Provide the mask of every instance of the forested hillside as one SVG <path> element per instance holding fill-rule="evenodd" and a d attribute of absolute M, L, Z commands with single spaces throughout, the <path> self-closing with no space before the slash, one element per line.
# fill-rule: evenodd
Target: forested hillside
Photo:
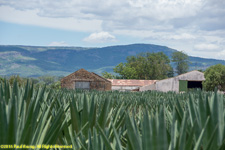
<path fill-rule="evenodd" d="M 63 75 L 67 75 L 81 68 L 101 74 L 104 71 L 112 72 L 112 68 L 113 68 L 118 64 L 126 61 L 127 56 L 135 55 L 142 52 L 162 52 L 171 58 L 171 54 L 176 50 L 163 46 L 147 44 L 131 44 L 133 45 L 114 46 L 99 48 L 93 48 L 71 47 L 48 47 L 26 46 L 0 46 L 0 75 L 10 75 L 17 74 L 23 76 L 27 76 L 54 75 L 58 76 Z M 199 69 L 205 69 L 210 66 L 220 63 L 225 65 L 225 61 L 221 60 L 200 58 L 200 57 L 190 57 L 189 58 L 191 62 L 190 66 L 190 70 Z"/>

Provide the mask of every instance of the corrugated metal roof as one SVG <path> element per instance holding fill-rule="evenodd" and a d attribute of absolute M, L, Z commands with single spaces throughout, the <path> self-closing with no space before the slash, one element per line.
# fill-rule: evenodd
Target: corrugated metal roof
<path fill-rule="evenodd" d="M 114 86 L 143 86 L 152 84 L 156 82 L 158 80 L 135 80 L 121 79 L 106 79 L 110 81 L 111 81 L 113 87 Z"/>
<path fill-rule="evenodd" d="M 189 81 L 204 81 L 205 80 L 204 75 L 205 74 L 197 70 L 192 70 L 192 71 L 181 74 L 176 76 L 164 79 L 160 80 L 157 80 L 157 82 L 159 82 L 170 79 L 174 78 L 178 78 L 182 76 L 187 75 L 191 73 L 195 72 L 199 73 L 203 75 L 203 79 L 199 80 L 194 79 L 196 80 L 186 80 Z"/>

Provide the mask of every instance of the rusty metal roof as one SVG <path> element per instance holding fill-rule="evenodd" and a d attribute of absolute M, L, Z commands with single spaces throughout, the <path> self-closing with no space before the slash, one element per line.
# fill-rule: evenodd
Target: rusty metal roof
<path fill-rule="evenodd" d="M 114 86 L 143 86 L 152 84 L 156 82 L 158 80 L 136 80 L 122 79 L 106 79 L 110 81 L 111 81 L 113 87 Z"/>

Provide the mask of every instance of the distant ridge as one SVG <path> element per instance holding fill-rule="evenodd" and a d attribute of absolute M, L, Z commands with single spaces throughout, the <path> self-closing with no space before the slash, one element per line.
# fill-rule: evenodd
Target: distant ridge
<path fill-rule="evenodd" d="M 112 70 L 115 66 L 121 62 L 126 62 L 126 57 L 131 55 L 135 55 L 142 52 L 163 52 L 170 57 L 172 53 L 177 50 L 164 46 L 149 44 L 132 44 L 128 45 L 111 46 L 98 48 L 75 47 L 35 46 L 13 45 L 0 45 L 0 76 L 6 76 L 16 74 L 29 77 L 35 76 L 48 75 L 57 75 L 55 76 L 67 75 L 81 68 L 100 74 L 104 71 L 112 72 Z M 209 59 L 205 58 L 195 57 L 189 56 L 191 62 L 190 66 L 190 70 L 202 69 L 203 70 L 212 65 L 219 64 L 225 64 L 224 60 Z"/>

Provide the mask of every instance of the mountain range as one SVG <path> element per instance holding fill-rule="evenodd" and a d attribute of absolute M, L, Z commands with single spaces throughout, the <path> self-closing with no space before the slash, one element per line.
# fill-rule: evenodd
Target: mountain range
<path fill-rule="evenodd" d="M 45 75 L 64 76 L 69 74 L 81 68 L 100 74 L 105 71 L 109 72 L 113 72 L 113 68 L 118 64 L 122 62 L 126 62 L 126 57 L 131 55 L 135 55 L 142 52 L 163 52 L 171 58 L 171 54 L 177 50 L 173 49 L 164 46 L 148 44 L 132 44 L 128 45 L 113 46 L 98 48 L 72 47 L 59 47 L 29 46 L 13 45 L 15 46 L 7 45 L 0 45 L 0 76 L 18 75 L 28 77 L 33 77 Z M 190 70 L 194 70 L 199 69 L 204 70 L 208 67 L 217 64 L 221 64 L 225 65 L 225 60 L 209 59 L 189 56 L 190 64 Z"/>

